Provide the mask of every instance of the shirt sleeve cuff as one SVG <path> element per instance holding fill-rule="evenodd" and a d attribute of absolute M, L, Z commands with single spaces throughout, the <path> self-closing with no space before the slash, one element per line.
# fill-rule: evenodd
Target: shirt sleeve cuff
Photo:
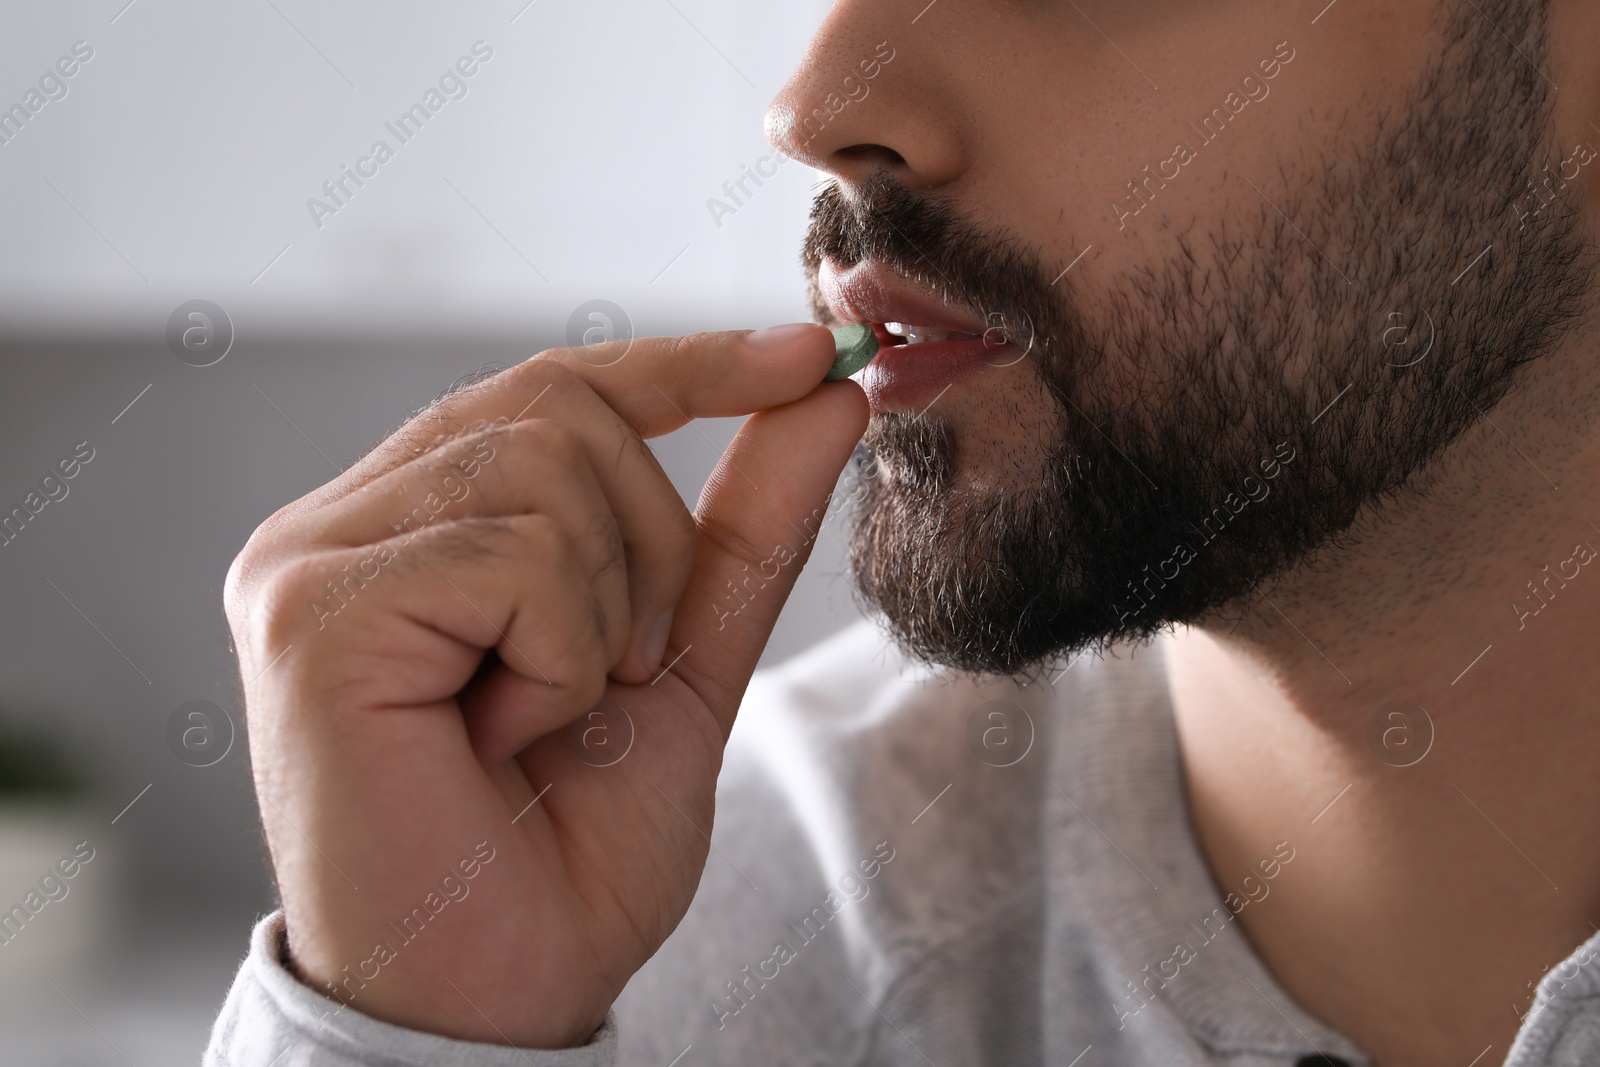
<path fill-rule="evenodd" d="M 380 1021 L 322 995 L 297 980 L 281 962 L 286 927 L 281 909 L 259 920 L 252 932 L 249 950 L 215 1022 L 203 1067 L 443 1067 L 615 1067 L 619 1055 L 614 1010 L 585 1046 L 561 1050 L 536 1050 L 457 1040 Z"/>

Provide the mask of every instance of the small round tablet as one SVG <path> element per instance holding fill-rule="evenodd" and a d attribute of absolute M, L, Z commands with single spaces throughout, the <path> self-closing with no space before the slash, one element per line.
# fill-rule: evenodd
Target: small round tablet
<path fill-rule="evenodd" d="M 854 323 L 831 330 L 835 338 L 836 358 L 824 381 L 839 381 L 849 377 L 866 366 L 877 353 L 879 344 L 871 325 L 866 323 Z"/>

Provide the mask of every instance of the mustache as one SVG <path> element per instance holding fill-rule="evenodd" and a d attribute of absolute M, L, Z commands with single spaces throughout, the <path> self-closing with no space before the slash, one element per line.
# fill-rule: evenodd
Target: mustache
<path fill-rule="evenodd" d="M 842 268 L 870 259 L 948 301 L 980 312 L 989 330 L 999 329 L 1030 358 L 1046 358 L 1052 350 L 1088 347 L 1073 291 L 1063 277 L 1052 283 L 1039 251 L 1015 234 L 989 231 L 947 197 L 909 189 L 885 171 L 878 171 L 850 192 L 838 181 L 829 182 L 814 198 L 801 254 L 814 316 L 826 325 L 838 325 L 819 292 L 818 273 L 824 257 Z"/>
<path fill-rule="evenodd" d="M 810 213 L 810 225 L 802 251 L 802 261 L 808 270 L 817 268 L 824 256 L 845 267 L 869 258 L 885 263 L 901 273 L 938 268 L 930 262 L 931 254 L 947 253 L 952 238 L 966 223 L 946 199 L 912 192 L 886 172 L 878 170 L 851 195 L 838 181 L 828 182 L 815 198 Z"/>

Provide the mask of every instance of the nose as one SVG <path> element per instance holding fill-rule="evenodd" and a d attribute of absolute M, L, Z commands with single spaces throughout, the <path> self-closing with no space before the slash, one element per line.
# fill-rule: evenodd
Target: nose
<path fill-rule="evenodd" d="M 954 41 L 941 42 L 932 24 L 919 27 L 912 19 L 922 0 L 839 0 L 808 45 L 798 66 L 769 106 L 765 118 L 766 137 L 784 155 L 831 174 L 847 185 L 860 185 L 882 170 L 910 189 L 931 189 L 955 181 L 967 168 L 960 94 L 945 65 L 952 54 L 960 54 Z"/>

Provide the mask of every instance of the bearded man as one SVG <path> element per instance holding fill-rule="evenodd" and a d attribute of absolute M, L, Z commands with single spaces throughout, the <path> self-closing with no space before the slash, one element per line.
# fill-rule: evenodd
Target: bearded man
<path fill-rule="evenodd" d="M 770 140 L 825 174 L 803 252 L 821 324 L 870 323 L 882 349 L 857 381 L 825 382 L 834 342 L 816 323 L 548 352 L 441 401 L 340 477 L 263 524 L 230 571 L 226 598 L 246 685 L 256 782 L 283 907 L 259 923 L 208 1053 L 211 1064 L 625 1064 L 1542 1065 L 1600 1063 L 1600 774 L 1595 775 L 1600 461 L 1594 310 L 1600 128 L 1600 6 L 1575 0 L 1441 0 L 1164 3 L 839 0 L 767 116 Z M 869 618 L 771 671 L 754 667 L 847 466 L 852 573 Z M 691 514 L 643 442 L 697 418 L 750 414 Z"/>

